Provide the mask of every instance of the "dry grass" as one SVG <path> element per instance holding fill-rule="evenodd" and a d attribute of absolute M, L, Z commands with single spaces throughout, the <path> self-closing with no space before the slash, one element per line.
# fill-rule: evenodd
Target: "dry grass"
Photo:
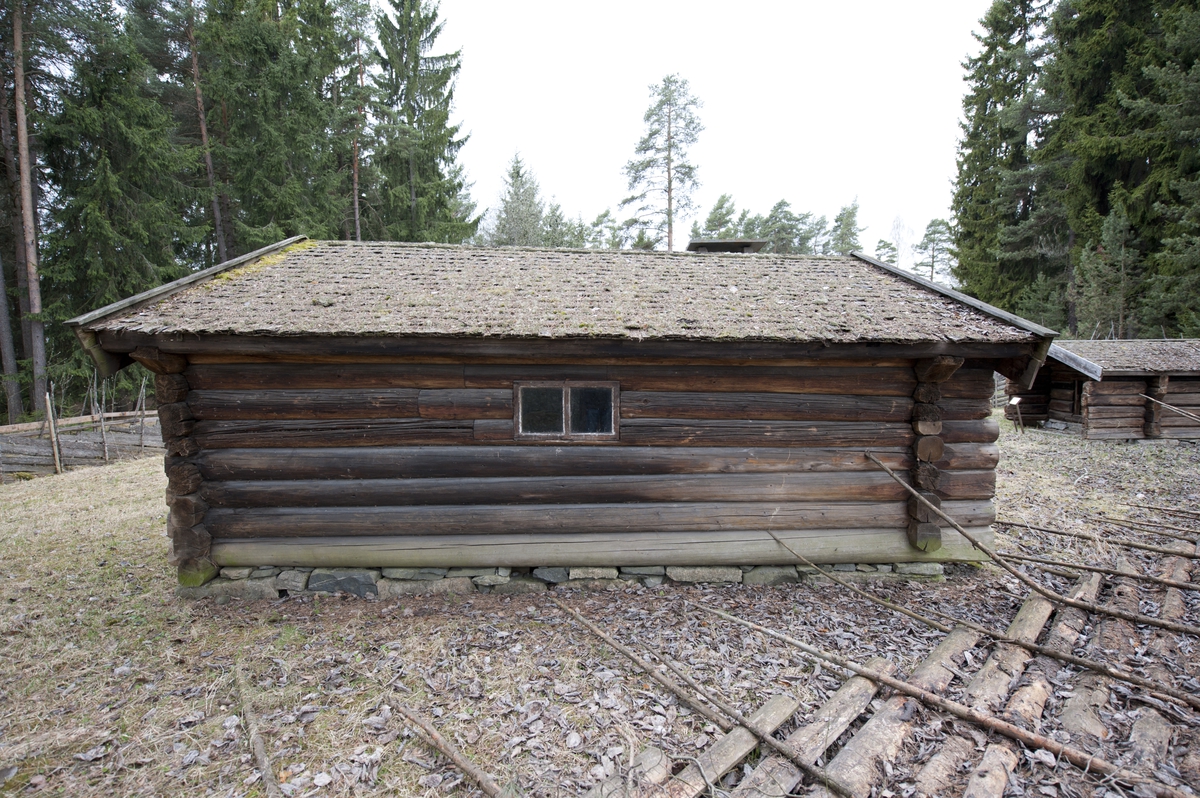
<path fill-rule="evenodd" d="M 217 605 L 175 599 L 173 571 L 167 566 L 161 462 L 150 458 L 0 488 L 0 780 L 15 765 L 0 794 L 264 796 L 242 718 L 249 700 L 287 795 L 471 795 L 479 792 L 419 740 L 390 708 L 399 700 L 436 721 L 442 732 L 498 780 L 531 795 L 574 795 L 628 762 L 629 753 L 653 743 L 674 755 L 696 755 L 717 733 L 538 596 L 421 597 L 393 603 L 323 599 Z M 679 600 L 700 598 L 820 645 L 862 659 L 882 653 L 906 668 L 924 656 L 939 636 L 827 586 L 780 588 L 678 588 L 570 595 L 570 603 L 621 639 L 673 656 L 748 712 L 779 691 L 798 695 L 807 714 L 841 681 L 810 666 L 771 639 L 698 616 Z M 1196 492 L 1200 467 L 1196 447 L 1123 446 L 1035 434 L 1016 440 L 1005 431 L 1000 494 L 1008 515 L 1067 526 L 1082 508 L 1117 511 L 1119 497 L 1143 492 L 1148 503 L 1170 504 Z M 1003 627 L 1025 592 L 990 570 L 953 576 L 942 585 L 896 583 L 877 588 L 896 600 L 940 606 Z M 233 675 L 235 661 L 244 669 L 252 696 L 239 696 Z"/>

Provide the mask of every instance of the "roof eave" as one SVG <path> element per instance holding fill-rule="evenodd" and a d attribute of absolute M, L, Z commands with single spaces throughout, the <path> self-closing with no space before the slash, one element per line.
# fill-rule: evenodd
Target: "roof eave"
<path fill-rule="evenodd" d="M 1059 362 L 1092 379 L 1099 381 L 1103 379 L 1104 371 L 1101 366 L 1086 358 L 1072 352 L 1054 343 L 1049 349 L 1049 356 Z"/>
<path fill-rule="evenodd" d="M 72 328 L 84 349 L 92 359 L 102 376 L 110 376 L 133 362 L 128 356 L 106 352 L 101 347 L 97 336 L 91 325 L 153 301 L 164 299 L 192 286 L 203 283 L 221 273 L 261 258 L 307 239 L 305 235 L 297 235 L 184 277 L 90 312 L 65 321 L 65 325 Z"/>

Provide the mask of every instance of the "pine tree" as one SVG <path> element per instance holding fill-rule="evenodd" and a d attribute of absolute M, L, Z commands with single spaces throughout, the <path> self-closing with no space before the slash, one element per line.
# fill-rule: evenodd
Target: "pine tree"
<path fill-rule="evenodd" d="M 913 249 L 922 258 L 915 264 L 916 268 L 929 271 L 929 280 L 933 281 L 940 277 L 949 282 L 952 273 L 953 261 L 950 250 L 953 239 L 951 228 L 945 220 L 935 219 L 928 223 L 922 239 Z"/>
<path fill-rule="evenodd" d="M 697 115 L 701 102 L 691 94 L 688 82 L 677 75 L 667 75 L 661 83 L 650 87 L 652 104 L 643 117 L 648 130 L 635 148 L 636 157 L 625 166 L 629 192 L 637 192 L 622 201 L 621 207 L 636 205 L 635 214 L 653 229 L 666 234 L 668 252 L 674 250 L 674 226 L 677 218 L 693 210 L 692 193 L 698 185 L 695 166 L 688 160 L 688 148 L 696 142 L 703 128 Z"/>
<path fill-rule="evenodd" d="M 849 205 L 843 207 L 835 217 L 826 247 L 826 252 L 844 255 L 861 248 L 859 241 L 859 235 L 866 228 L 859 228 L 857 220 L 859 207 L 856 199 Z"/>
<path fill-rule="evenodd" d="M 511 160 L 505 183 L 505 190 L 496 213 L 494 224 L 486 235 L 486 242 L 494 246 L 541 246 L 546 238 L 543 224 L 544 206 L 539 194 L 539 187 L 535 178 L 526 168 L 518 153 Z"/>
<path fill-rule="evenodd" d="M 884 239 L 879 239 L 876 244 L 874 256 L 877 260 L 894 265 L 898 262 L 898 250 L 896 245 Z"/>
<path fill-rule="evenodd" d="M 378 94 L 379 139 L 376 161 L 382 180 L 382 215 L 389 237 L 397 240 L 460 243 L 477 232 L 479 218 L 460 218 L 456 213 L 462 207 L 458 196 L 465 190 L 460 173 L 454 169 L 456 155 L 466 141 L 458 126 L 450 123 L 454 84 L 461 65 L 460 52 L 431 55 L 442 29 L 436 5 L 423 0 L 388 0 L 392 15 L 380 14 L 376 26 L 382 55 L 380 76 L 375 80 Z"/>
<path fill-rule="evenodd" d="M 694 223 L 691 232 L 691 238 L 696 239 L 733 239 L 742 236 L 741 226 L 735 218 L 737 211 L 732 198 L 729 194 L 721 194 L 709 213 L 702 229 L 698 222 Z M 741 223 L 746 221 L 744 213 Z"/>

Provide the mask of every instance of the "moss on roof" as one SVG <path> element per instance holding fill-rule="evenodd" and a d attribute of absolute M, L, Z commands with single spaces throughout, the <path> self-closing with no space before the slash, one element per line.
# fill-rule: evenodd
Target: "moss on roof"
<path fill-rule="evenodd" d="M 853 257 L 670 253 L 602 250 L 496 249 L 428 244 L 305 242 L 152 303 L 86 324 L 89 329 L 165 333 L 270 335 L 535 337 L 854 342 L 1024 342 L 1036 340 L 1035 334 Z"/>
<path fill-rule="evenodd" d="M 1099 366 L 1107 377 L 1110 373 L 1141 374 L 1200 373 L 1200 339 L 1133 339 L 1129 340 L 1057 340 L 1056 345 Z"/>

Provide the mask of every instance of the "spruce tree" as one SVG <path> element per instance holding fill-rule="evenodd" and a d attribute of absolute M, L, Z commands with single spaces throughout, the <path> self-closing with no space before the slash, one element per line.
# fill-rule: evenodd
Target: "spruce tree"
<path fill-rule="evenodd" d="M 674 250 L 674 227 L 677 219 L 693 210 L 692 193 L 698 185 L 695 165 L 688 160 L 688 148 L 696 142 L 703 128 L 697 114 L 702 103 L 691 94 L 689 83 L 677 75 L 667 75 L 661 83 L 649 87 L 653 102 L 644 115 L 646 133 L 635 148 L 636 157 L 625 166 L 629 192 L 636 192 L 621 202 L 621 207 L 633 205 L 638 218 L 652 229 L 665 234 L 668 252 Z"/>
<path fill-rule="evenodd" d="M 544 205 L 539 195 L 539 187 L 535 178 L 527 169 L 519 154 L 514 154 L 505 181 L 505 189 L 496 212 L 494 223 L 485 236 L 486 242 L 493 246 L 542 246 L 546 237 L 543 223 Z"/>
<path fill-rule="evenodd" d="M 460 52 L 432 55 L 442 28 L 436 5 L 423 0 L 388 0 L 391 12 L 377 17 L 377 33 L 382 56 L 376 84 L 379 143 L 375 158 L 381 181 L 381 214 L 389 238 L 406 241 L 433 241 L 460 243 L 475 234 L 480 219 L 458 216 L 462 206 L 459 196 L 465 189 L 460 173 L 454 169 L 456 155 L 467 139 L 450 120 L 454 83 L 461 66 Z"/>

